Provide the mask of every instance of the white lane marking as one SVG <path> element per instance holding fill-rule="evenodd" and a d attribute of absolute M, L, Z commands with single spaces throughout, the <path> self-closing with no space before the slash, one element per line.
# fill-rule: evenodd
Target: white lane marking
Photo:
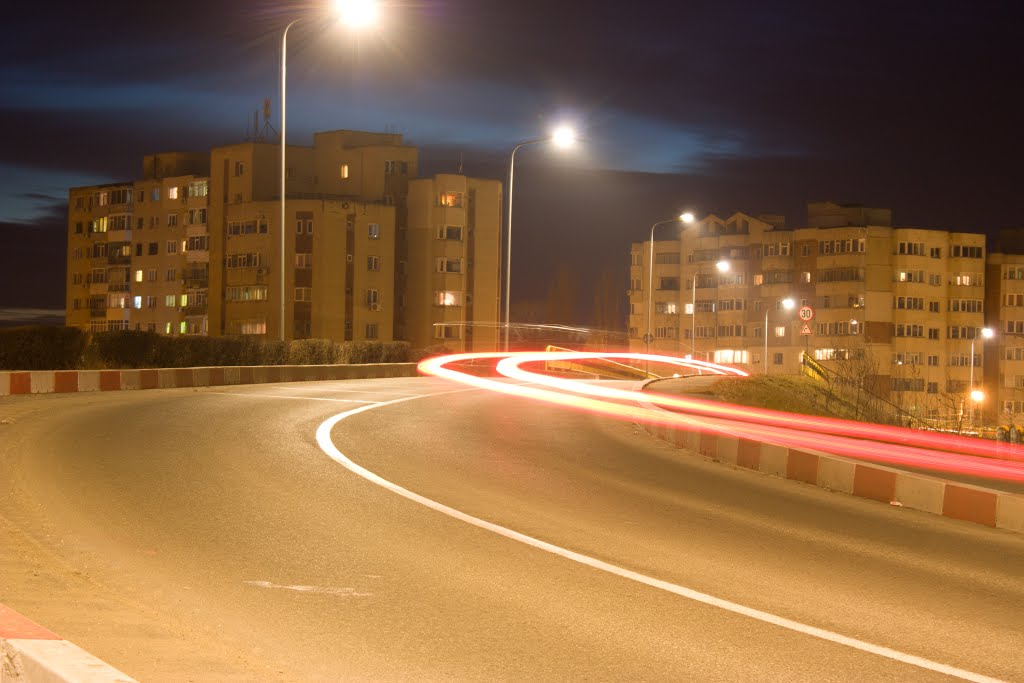
<path fill-rule="evenodd" d="M 266 588 L 282 589 L 287 590 L 306 593 L 332 595 L 337 595 L 347 597 L 372 597 L 372 593 L 357 592 L 356 589 L 349 587 L 340 587 L 336 588 L 298 585 L 283 585 L 277 584 L 267 581 L 244 581 L 245 584 Z"/>
<path fill-rule="evenodd" d="M 943 674 L 978 683 L 1006 683 L 998 679 L 972 672 L 805 624 L 642 574 L 532 537 L 494 523 L 475 517 L 413 492 L 385 479 L 355 463 L 339 451 L 330 439 L 331 429 L 341 420 L 365 411 L 430 396 L 430 395 L 402 398 L 356 408 L 333 416 L 322 423 L 316 431 L 316 440 L 325 454 L 352 472 L 369 481 L 421 505 L 451 517 L 510 539 L 596 569 L 689 599 L 800 633 Z"/>

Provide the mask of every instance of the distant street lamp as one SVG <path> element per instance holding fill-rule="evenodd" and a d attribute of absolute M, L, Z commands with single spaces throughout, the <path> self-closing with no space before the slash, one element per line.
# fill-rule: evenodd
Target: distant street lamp
<path fill-rule="evenodd" d="M 653 340 L 652 331 L 653 293 L 654 251 L 654 233 L 656 228 L 661 225 L 669 224 L 679 221 L 685 224 L 691 224 L 694 220 L 694 215 L 690 212 L 685 212 L 676 218 L 660 221 L 655 223 L 651 226 L 650 233 L 649 248 L 650 252 L 648 285 L 647 290 L 648 307 L 647 308 L 647 330 L 644 339 L 646 347 L 646 353 L 650 355 L 650 345 Z"/>
<path fill-rule="evenodd" d="M 695 343 L 696 339 L 695 332 L 696 308 L 696 293 L 698 276 L 701 272 L 699 268 L 694 274 L 692 283 L 691 316 L 691 358 L 696 359 L 695 350 Z M 729 262 L 725 260 L 720 260 L 715 265 L 717 271 L 720 275 L 727 272 L 731 269 Z M 717 300 L 713 305 L 716 314 L 715 321 L 715 338 L 717 347 Z"/>
<path fill-rule="evenodd" d="M 512 238 L 512 205 L 514 178 L 514 170 L 515 154 L 521 147 L 544 142 L 553 142 L 557 148 L 570 148 L 575 142 L 575 132 L 571 127 L 561 126 L 547 136 L 528 140 L 518 143 L 513 149 L 510 156 L 507 217 L 507 232 L 505 298 L 504 323 L 504 351 L 509 351 L 510 311 L 511 249 Z"/>
<path fill-rule="evenodd" d="M 280 335 L 281 342 L 286 340 L 286 299 L 285 295 L 286 253 L 286 147 L 286 134 L 287 90 L 286 86 L 287 64 L 287 39 L 289 28 L 307 17 L 301 17 L 287 24 L 282 34 L 281 53 L 281 121 L 280 142 L 281 146 L 280 179 Z M 357 29 L 374 23 L 377 19 L 378 9 L 376 0 L 333 0 L 333 8 L 341 23 Z"/>
<path fill-rule="evenodd" d="M 764 337 L 764 374 L 767 375 L 769 366 L 768 361 L 768 316 L 769 312 L 766 306 L 765 314 Z M 795 307 L 795 301 L 791 298 L 787 298 L 781 301 L 781 305 L 784 310 L 789 311 Z"/>
<path fill-rule="evenodd" d="M 971 400 L 969 403 L 969 425 L 973 430 L 974 422 L 974 404 L 984 398 L 984 392 L 974 390 L 975 341 L 972 337 L 971 344 L 970 371 L 969 378 L 969 389 Z M 989 328 L 982 328 L 981 333 L 983 340 L 991 339 L 994 335 L 993 330 Z M 976 393 L 979 397 L 975 398 Z"/>

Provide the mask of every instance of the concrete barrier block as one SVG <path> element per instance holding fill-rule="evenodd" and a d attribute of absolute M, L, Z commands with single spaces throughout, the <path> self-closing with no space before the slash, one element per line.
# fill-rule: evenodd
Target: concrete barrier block
<path fill-rule="evenodd" d="M 7 395 L 11 394 L 10 379 L 10 372 L 0 372 L 0 396 Z"/>
<path fill-rule="evenodd" d="M 256 383 L 256 368 L 252 366 L 241 366 L 238 368 L 239 372 L 239 384 L 252 384 Z"/>
<path fill-rule="evenodd" d="M 942 514 L 945 482 L 929 477 L 919 475 L 899 473 L 896 477 L 894 499 L 907 507 L 935 514 Z"/>
<path fill-rule="evenodd" d="M 28 394 L 32 391 L 31 380 L 31 373 L 26 371 L 9 372 L 10 392 L 13 395 Z"/>
<path fill-rule="evenodd" d="M 159 372 L 157 369 L 141 369 L 139 378 L 141 389 L 152 389 L 159 388 L 160 383 Z"/>
<path fill-rule="evenodd" d="M 175 368 L 175 378 L 176 386 L 180 388 L 185 387 L 190 387 L 195 386 L 194 379 L 194 368 Z"/>
<path fill-rule="evenodd" d="M 857 464 L 855 469 L 853 494 L 857 496 L 885 502 L 890 502 L 894 500 L 895 492 L 896 472 L 869 465 Z"/>
<path fill-rule="evenodd" d="M 78 372 L 78 392 L 96 391 L 100 391 L 101 387 L 100 378 L 101 372 L 97 370 L 84 370 Z"/>
<path fill-rule="evenodd" d="M 787 460 L 787 465 L 786 478 L 799 481 L 817 486 L 819 461 L 819 457 L 815 454 L 796 449 L 789 449 Z"/>
<path fill-rule="evenodd" d="M 121 389 L 121 371 L 117 370 L 99 370 L 100 378 L 100 391 L 116 391 Z"/>
<path fill-rule="evenodd" d="M 1020 533 L 1024 533 L 1024 496 L 1005 493 L 1000 493 L 997 500 L 996 527 Z"/>
<path fill-rule="evenodd" d="M 159 388 L 177 388 L 177 381 L 176 370 L 172 368 L 162 368 L 157 370 L 158 376 L 158 382 Z"/>
<path fill-rule="evenodd" d="M 856 464 L 847 461 L 819 456 L 817 486 L 835 491 L 853 494 Z"/>
<path fill-rule="evenodd" d="M 206 386 L 221 386 L 225 384 L 225 378 L 226 368 L 222 367 L 211 367 L 206 369 L 208 370 L 207 382 Z"/>
<path fill-rule="evenodd" d="M 720 435 L 718 437 L 718 445 L 717 449 L 719 461 L 732 465 L 736 465 L 738 461 L 739 439 L 735 437 Z"/>
<path fill-rule="evenodd" d="M 54 371 L 54 391 L 57 393 L 73 393 L 78 391 L 79 379 L 79 372 L 74 370 Z"/>
<path fill-rule="evenodd" d="M 141 370 L 121 370 L 121 390 L 137 390 L 142 388 L 141 377 Z"/>
<path fill-rule="evenodd" d="M 192 384 L 189 386 L 200 387 L 210 386 L 210 368 L 206 367 L 198 367 L 192 369 Z"/>
<path fill-rule="evenodd" d="M 31 393 L 53 393 L 55 385 L 54 371 L 32 371 L 30 375 Z"/>
<path fill-rule="evenodd" d="M 768 443 L 762 443 L 760 457 L 758 468 L 763 473 L 777 476 L 786 477 L 788 466 L 788 448 Z"/>
<path fill-rule="evenodd" d="M 989 526 L 996 526 L 996 509 L 997 497 L 996 492 L 956 484 L 948 483 L 945 487 L 942 515 Z"/>
<path fill-rule="evenodd" d="M 223 384 L 226 385 L 236 385 L 241 383 L 241 367 L 236 366 L 224 367 Z"/>
<path fill-rule="evenodd" d="M 718 434 L 713 432 L 699 432 L 698 451 L 701 455 L 715 459 L 717 459 L 718 439 Z"/>
<path fill-rule="evenodd" d="M 737 465 L 749 469 L 759 469 L 759 465 L 761 449 L 761 443 L 759 442 L 747 439 L 740 439 L 737 451 Z"/>

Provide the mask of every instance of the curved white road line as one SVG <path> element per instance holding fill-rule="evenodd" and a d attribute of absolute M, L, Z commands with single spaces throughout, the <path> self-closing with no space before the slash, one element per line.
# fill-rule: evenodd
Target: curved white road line
<path fill-rule="evenodd" d="M 708 605 L 755 619 L 800 633 L 943 674 L 978 683 L 1005 683 L 998 679 L 975 673 L 808 625 L 655 578 L 599 560 L 535 538 L 465 513 L 413 492 L 385 479 L 355 463 L 337 449 L 330 438 L 332 428 L 343 419 L 365 411 L 431 396 L 437 394 L 426 394 L 421 396 L 412 396 L 356 408 L 333 416 L 322 423 L 316 431 L 316 440 L 323 451 L 331 458 L 355 474 L 377 485 L 433 510 L 504 537 L 602 571 Z"/>

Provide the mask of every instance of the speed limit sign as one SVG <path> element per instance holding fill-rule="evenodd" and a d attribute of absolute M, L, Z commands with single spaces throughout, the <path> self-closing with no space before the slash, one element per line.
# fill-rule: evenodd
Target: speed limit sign
<path fill-rule="evenodd" d="M 814 310 L 809 306 L 804 305 L 800 307 L 798 311 L 798 316 L 801 320 L 806 322 L 812 320 L 814 317 Z"/>

